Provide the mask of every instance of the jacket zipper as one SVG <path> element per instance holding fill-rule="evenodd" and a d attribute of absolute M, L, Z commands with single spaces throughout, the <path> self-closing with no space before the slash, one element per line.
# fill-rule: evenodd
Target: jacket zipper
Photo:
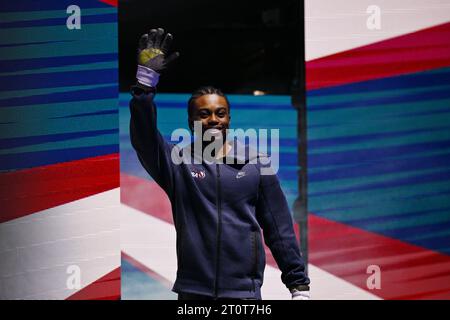
<path fill-rule="evenodd" d="M 220 168 L 218 162 L 216 165 L 217 178 L 217 182 L 216 186 L 217 190 L 217 205 L 218 219 L 217 238 L 216 245 L 217 243 L 216 252 L 216 265 L 215 276 L 214 291 L 214 295 L 217 299 L 218 295 L 218 278 L 219 274 L 220 254 L 220 246 L 222 222 L 221 203 L 221 197 L 220 174 Z"/>

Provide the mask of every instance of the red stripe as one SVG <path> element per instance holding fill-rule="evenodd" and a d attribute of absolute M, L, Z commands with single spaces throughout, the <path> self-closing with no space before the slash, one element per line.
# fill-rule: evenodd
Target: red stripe
<path fill-rule="evenodd" d="M 310 61 L 306 63 L 306 78 L 308 90 L 357 82 L 410 73 L 450 66 L 450 23 L 440 25 L 376 43 L 353 49 Z"/>
<path fill-rule="evenodd" d="M 385 299 L 408 299 L 412 298 L 419 299 L 450 299 L 450 257 L 442 254 L 374 233 L 329 220 L 310 214 L 309 219 L 309 257 L 311 263 L 357 286 Z M 365 284 L 369 276 L 366 272 L 369 265 L 378 265 L 381 270 L 381 290 L 369 290 Z"/>
<path fill-rule="evenodd" d="M 121 296 L 121 275 L 120 266 L 109 273 L 67 298 L 67 300 L 119 300 Z"/>
<path fill-rule="evenodd" d="M 122 253 L 122 258 L 131 264 L 136 268 L 150 277 L 156 280 L 161 283 L 166 287 L 171 290 L 173 285 L 170 281 L 163 277 L 159 274 L 141 263 L 127 254 L 123 252 Z"/>
<path fill-rule="evenodd" d="M 153 181 L 121 173 L 120 175 L 121 179 L 121 202 L 142 212 L 149 214 L 166 222 L 173 224 L 171 205 L 166 193 Z"/>
<path fill-rule="evenodd" d="M 1 210 L 0 223 L 21 217 L 56 206 L 119 187 L 119 154 L 112 154 L 46 166 L 0 174 L 0 206 Z"/>
<path fill-rule="evenodd" d="M 110 5 L 116 7 L 118 6 L 118 0 L 99 0 L 99 1 Z"/>

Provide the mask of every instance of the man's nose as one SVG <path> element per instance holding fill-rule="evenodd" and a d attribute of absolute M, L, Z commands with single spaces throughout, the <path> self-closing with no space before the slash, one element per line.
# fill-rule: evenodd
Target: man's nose
<path fill-rule="evenodd" d="M 214 124 L 212 123 L 217 124 L 219 122 L 218 119 L 215 114 L 212 114 L 211 117 L 210 117 L 208 122 L 210 123 L 208 124 Z"/>

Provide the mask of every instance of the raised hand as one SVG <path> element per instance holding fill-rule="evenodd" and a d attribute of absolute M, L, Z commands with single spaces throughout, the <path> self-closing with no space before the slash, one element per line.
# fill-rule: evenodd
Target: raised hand
<path fill-rule="evenodd" d="M 159 73 L 163 70 L 174 60 L 180 56 L 179 52 L 175 52 L 168 55 L 170 45 L 173 40 L 173 36 L 169 33 L 165 33 L 164 29 L 159 28 L 157 29 L 151 29 L 149 33 L 142 35 L 139 41 L 138 54 L 137 60 L 138 66 L 137 78 L 139 83 L 145 86 L 151 87 L 155 87 L 159 79 Z"/>

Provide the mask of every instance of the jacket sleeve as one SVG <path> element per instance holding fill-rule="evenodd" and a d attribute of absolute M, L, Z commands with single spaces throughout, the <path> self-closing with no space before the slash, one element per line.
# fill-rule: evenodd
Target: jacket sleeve
<path fill-rule="evenodd" d="M 281 278 L 282 282 L 289 288 L 300 286 L 308 286 L 310 281 L 305 272 L 305 265 L 303 261 L 294 231 L 292 217 L 284 194 L 281 188 L 277 175 L 275 173 L 268 175 L 261 175 L 256 211 L 257 218 L 263 230 L 265 242 L 270 249 L 282 273 Z"/>
<path fill-rule="evenodd" d="M 171 160 L 171 151 L 174 146 L 165 140 L 157 128 L 157 116 L 156 107 L 153 101 L 154 93 L 143 93 L 139 95 L 134 94 L 130 102 L 130 111 L 131 115 L 130 122 L 130 137 L 132 145 L 135 150 L 142 165 L 161 188 L 168 194 L 169 198 L 172 198 L 173 188 L 174 165 Z"/>

